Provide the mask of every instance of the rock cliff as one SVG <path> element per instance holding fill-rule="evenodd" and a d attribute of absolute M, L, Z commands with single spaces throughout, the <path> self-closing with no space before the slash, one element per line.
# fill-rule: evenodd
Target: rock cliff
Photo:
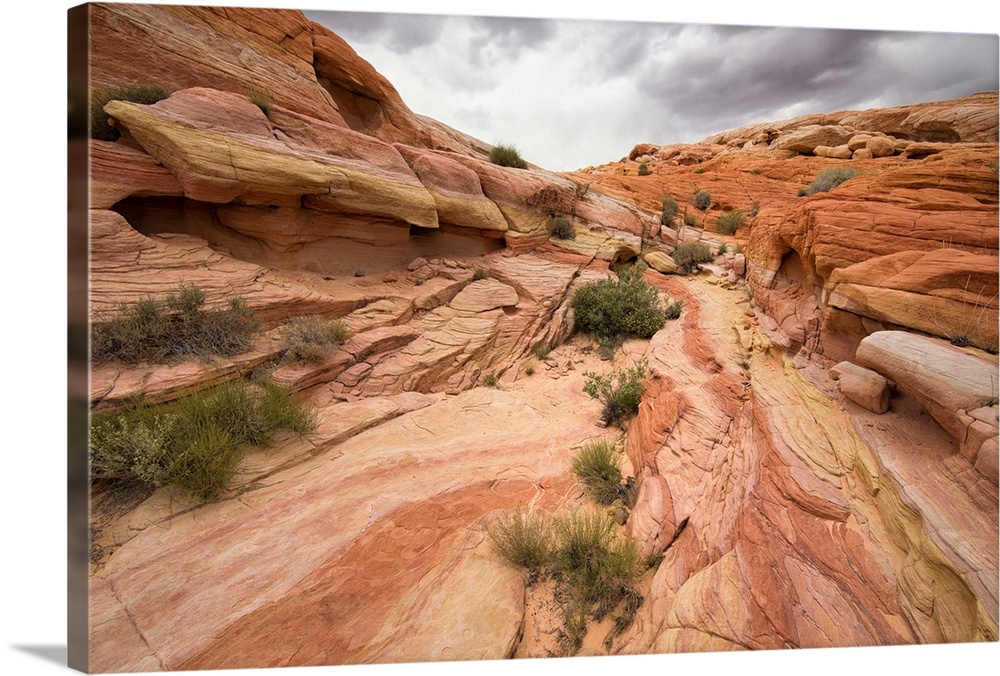
<path fill-rule="evenodd" d="M 642 601 L 629 628 L 606 643 L 604 626 L 589 629 L 583 653 L 635 653 L 989 641 L 998 639 L 997 376 L 997 94 L 893 109 L 815 115 L 733 130 L 687 146 L 642 144 L 621 161 L 566 174 L 491 165 L 487 144 L 410 111 L 391 85 L 337 36 L 293 11 L 94 4 L 90 18 L 95 90 L 155 82 L 170 95 L 150 105 L 110 99 L 101 108 L 121 138 L 90 141 L 92 323 L 104 322 L 123 304 L 197 283 L 212 306 L 242 295 L 264 323 L 251 351 L 239 355 L 161 364 L 95 363 L 89 393 L 94 410 L 115 409 L 138 397 L 162 403 L 263 368 L 316 411 L 317 427 L 305 435 L 278 433 L 272 448 L 247 454 L 230 489 L 205 505 L 167 488 L 125 497 L 94 485 L 90 628 L 92 671 L 134 671 L 500 658 L 550 655 L 553 611 L 486 539 L 490 523 L 515 509 L 564 514 L 588 502 L 569 465 L 585 442 L 613 440 L 639 492 L 623 530 L 661 562 L 643 578 Z M 659 263 L 644 273 L 664 299 L 683 301 L 683 313 L 648 340 L 629 340 L 614 353 L 614 366 L 649 361 L 640 411 L 623 431 L 601 425 L 601 405 L 583 393 L 586 372 L 611 370 L 587 337 L 574 333 L 570 300 L 576 288 L 641 255 Z M 351 336 L 334 354 L 310 364 L 279 364 L 281 327 L 296 316 L 342 318 Z M 730 248 L 693 276 L 669 275 L 674 247 L 695 239 Z M 824 168 L 847 166 L 857 175 L 829 191 L 798 196 Z M 736 208 L 748 213 L 747 225 L 731 236 L 713 231 L 714 218 Z M 675 221 L 661 222 L 662 198 L 670 196 L 681 205 Z M 575 239 L 549 234 L 555 216 L 573 223 Z M 711 193 L 706 210 L 693 205 L 696 189 Z M 250 101 L 252 91 L 267 91 L 264 106 Z"/>

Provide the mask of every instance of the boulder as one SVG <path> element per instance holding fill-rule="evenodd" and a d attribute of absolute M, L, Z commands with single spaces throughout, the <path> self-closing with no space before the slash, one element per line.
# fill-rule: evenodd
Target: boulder
<path fill-rule="evenodd" d="M 834 147 L 824 146 L 817 146 L 814 150 L 814 154 L 817 156 L 835 159 L 851 159 L 853 154 L 849 147 L 846 144 Z"/>
<path fill-rule="evenodd" d="M 891 156 L 895 153 L 895 147 L 894 140 L 886 137 L 877 136 L 869 139 L 865 147 L 870 151 L 875 158 Z"/>
<path fill-rule="evenodd" d="M 648 252 L 643 255 L 643 260 L 652 268 L 664 274 L 679 274 L 679 267 L 672 257 L 662 252 Z"/>
<path fill-rule="evenodd" d="M 890 389 L 886 378 L 872 370 L 858 366 L 850 362 L 845 361 L 839 363 L 830 369 L 831 376 L 838 380 L 841 393 L 851 401 L 873 412 L 880 414 L 884 413 L 889 409 Z"/>

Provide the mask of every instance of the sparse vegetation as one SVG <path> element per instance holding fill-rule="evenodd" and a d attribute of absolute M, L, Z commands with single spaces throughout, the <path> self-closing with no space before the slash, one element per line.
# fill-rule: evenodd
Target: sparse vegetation
<path fill-rule="evenodd" d="M 691 227 L 695 227 L 697 224 L 697 218 L 692 214 L 686 214 L 683 220 L 685 225 Z"/>
<path fill-rule="evenodd" d="M 704 169 L 703 167 L 699 167 L 693 170 L 694 175 L 695 174 L 700 174 L 704 173 Z"/>
<path fill-rule="evenodd" d="M 646 163 L 640 163 L 638 170 L 638 176 L 647 176 L 652 174 Z"/>
<path fill-rule="evenodd" d="M 530 376 L 534 374 L 535 373 L 535 369 L 534 364 L 530 363 L 525 366 L 523 370 L 525 374 L 525 375 Z"/>
<path fill-rule="evenodd" d="M 666 306 L 665 313 L 666 320 L 675 320 L 679 318 L 681 314 L 683 306 L 683 300 L 678 300 Z"/>
<path fill-rule="evenodd" d="M 569 219 L 562 217 L 554 217 L 549 219 L 548 230 L 551 235 L 562 240 L 566 240 L 575 239 L 576 234 L 574 225 Z"/>
<path fill-rule="evenodd" d="M 250 349 L 253 337 L 260 325 L 253 312 L 241 297 L 230 298 L 225 308 L 204 309 L 206 294 L 199 286 L 182 284 L 176 292 L 165 297 L 162 301 L 149 297 L 131 305 L 121 304 L 116 312 L 109 317 L 98 321 L 92 327 L 91 350 L 93 360 L 98 362 L 116 360 L 128 363 L 148 362 L 159 363 L 190 355 L 235 355 Z"/>
<path fill-rule="evenodd" d="M 693 203 L 696 208 L 702 211 L 706 211 L 711 204 L 711 194 L 707 191 L 702 189 L 695 192 L 693 198 Z"/>
<path fill-rule="evenodd" d="M 746 215 L 740 210 L 734 210 L 724 213 L 717 217 L 715 221 L 715 227 L 716 231 L 722 234 L 731 235 L 735 234 L 737 230 L 745 225 Z"/>
<path fill-rule="evenodd" d="M 727 253 L 729 249 L 728 250 L 728 245 L 724 242 L 720 244 L 718 248 L 717 255 L 723 255 Z"/>
<path fill-rule="evenodd" d="M 545 341 L 537 341 L 531 348 L 531 354 L 540 360 L 544 360 L 548 358 L 551 348 Z"/>
<path fill-rule="evenodd" d="M 651 338 L 665 323 L 657 289 L 641 278 L 647 266 L 641 262 L 631 266 L 623 265 L 616 268 L 617 279 L 610 278 L 586 284 L 577 290 L 571 301 L 577 330 L 593 334 L 599 340 L 613 339 L 617 336 L 635 336 L 641 338 Z"/>
<path fill-rule="evenodd" d="M 118 140 L 121 136 L 120 131 L 108 123 L 109 117 L 103 110 L 105 105 L 114 99 L 148 105 L 155 103 L 168 97 L 170 93 L 161 86 L 146 84 L 136 84 L 95 91 L 91 104 L 90 136 L 94 139 L 113 142 Z"/>
<path fill-rule="evenodd" d="M 669 226 L 673 225 L 679 210 L 679 206 L 675 199 L 665 195 L 662 199 L 662 205 L 661 224 L 664 225 Z"/>
<path fill-rule="evenodd" d="M 480 280 L 485 279 L 489 277 L 489 271 L 485 268 L 481 267 L 477 267 L 474 271 L 473 276 L 473 280 Z"/>
<path fill-rule="evenodd" d="M 754 168 L 751 172 L 756 175 L 761 175 L 763 172 L 762 168 L 757 167 L 759 168 Z"/>
<path fill-rule="evenodd" d="M 620 425 L 624 420 L 637 413 L 644 389 L 643 382 L 646 376 L 648 362 L 644 357 L 632 367 L 624 370 L 613 369 L 610 373 L 601 375 L 589 370 L 583 374 L 587 380 L 582 390 L 592 398 L 598 400 L 603 404 L 602 413 L 602 420 L 607 424 L 615 423 Z"/>
<path fill-rule="evenodd" d="M 711 262 L 715 257 L 708 245 L 700 241 L 682 243 L 677 246 L 671 256 L 678 265 L 681 271 L 687 275 L 697 270 L 699 264 L 704 263 Z"/>
<path fill-rule="evenodd" d="M 622 475 L 616 453 L 612 443 L 603 439 L 585 444 L 572 461 L 572 470 L 585 487 L 587 491 L 595 501 L 604 506 L 611 505 L 622 494 Z"/>
<path fill-rule="evenodd" d="M 747 215 L 749 218 L 753 218 L 759 213 L 760 205 L 759 201 L 754 201 L 752 204 L 750 209 Z"/>
<path fill-rule="evenodd" d="M 489 161 L 494 164 L 501 166 L 522 169 L 528 168 L 528 163 L 521 157 L 517 148 L 512 145 L 504 145 L 500 144 L 493 147 L 490 152 L 489 157 Z"/>
<path fill-rule="evenodd" d="M 170 405 L 152 406 L 136 402 L 118 412 L 96 412 L 92 418 L 91 445 L 91 466 L 94 479 L 115 484 L 129 483 L 155 487 L 174 486 L 204 501 L 212 498 L 228 486 L 247 446 L 264 446 L 277 429 L 289 429 L 303 434 L 315 426 L 311 413 L 294 400 L 292 393 L 265 380 L 254 383 L 235 381 L 184 398 Z"/>
<path fill-rule="evenodd" d="M 321 361 L 331 353 L 334 347 L 341 344 L 347 337 L 348 332 L 346 324 L 340 320 L 333 320 L 317 316 L 295 318 L 283 327 L 282 334 L 283 362 L 316 362 Z"/>
<path fill-rule="evenodd" d="M 273 97 L 270 92 L 264 89 L 256 87 L 250 87 L 247 92 L 247 97 L 250 102 L 258 107 L 265 116 L 269 116 L 274 102 Z"/>
<path fill-rule="evenodd" d="M 498 386 L 498 379 L 496 375 L 492 373 L 485 375 L 483 381 L 484 386 L 494 388 Z"/>
<path fill-rule="evenodd" d="M 858 174 L 857 170 L 851 167 L 844 166 L 842 167 L 829 167 L 819 172 L 808 187 L 800 190 L 800 196 L 806 196 L 831 190 Z"/>
<path fill-rule="evenodd" d="M 621 606 L 622 614 L 616 617 L 615 628 L 617 632 L 609 636 L 609 640 L 629 626 L 643 599 L 635 589 L 637 580 L 646 567 L 635 542 L 617 535 L 615 524 L 607 514 L 590 510 L 581 510 L 563 518 L 528 517 L 520 512 L 498 519 L 488 531 L 490 540 L 496 551 L 509 562 L 533 573 L 547 573 L 555 579 L 566 601 L 562 641 L 567 654 L 574 654 L 580 647 L 587 630 L 588 616 L 600 621 Z"/>

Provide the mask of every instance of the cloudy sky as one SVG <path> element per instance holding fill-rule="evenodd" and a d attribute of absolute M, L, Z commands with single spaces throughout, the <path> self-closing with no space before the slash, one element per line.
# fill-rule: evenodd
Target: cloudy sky
<path fill-rule="evenodd" d="M 747 123 L 779 120 L 807 113 L 888 106 L 951 98 L 998 87 L 998 39 L 995 33 L 976 34 L 694 24 L 578 19 L 543 19 L 329 11 L 307 11 L 306 15 L 337 32 L 394 84 L 409 107 L 488 142 L 516 144 L 526 159 L 552 170 L 568 170 L 618 159 L 639 142 L 666 143 L 694 141 Z M 970 17 L 962 30 L 995 31 L 995 24 Z M 805 26 L 824 26 L 823 22 L 805 18 Z M 872 25 L 893 29 L 892 19 Z"/>

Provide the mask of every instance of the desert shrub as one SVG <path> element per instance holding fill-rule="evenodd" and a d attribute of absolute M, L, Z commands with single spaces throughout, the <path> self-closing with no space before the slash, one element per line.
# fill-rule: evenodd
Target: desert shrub
<path fill-rule="evenodd" d="M 742 244 L 736 243 L 738 244 L 735 244 L 732 250 L 734 253 L 739 254 L 743 252 L 743 248 Z"/>
<path fill-rule="evenodd" d="M 644 357 L 632 367 L 624 370 L 613 369 L 610 373 L 601 375 L 589 370 L 583 374 L 587 380 L 582 390 L 592 398 L 598 400 L 603 404 L 602 419 L 606 424 L 619 423 L 638 412 L 639 405 L 644 388 L 643 383 L 646 376 L 647 361 Z"/>
<path fill-rule="evenodd" d="M 715 223 L 715 228 L 718 233 L 729 235 L 733 235 L 739 229 L 745 225 L 746 215 L 740 210 L 735 210 L 726 212 L 716 218 Z"/>
<path fill-rule="evenodd" d="M 171 405 L 152 406 L 136 402 L 117 412 L 97 412 L 92 416 L 91 437 L 91 459 L 92 475 L 96 480 L 145 485 L 151 487 L 175 486 L 202 500 L 210 499 L 227 487 L 247 446 L 264 446 L 277 429 L 289 429 L 303 434 L 315 426 L 311 413 L 294 400 L 292 393 L 265 380 L 254 384 L 236 381 L 186 397 Z"/>
<path fill-rule="evenodd" d="M 532 355 L 541 360 L 546 360 L 551 350 L 551 348 L 545 341 L 539 341 L 533 344 L 530 350 Z"/>
<path fill-rule="evenodd" d="M 640 163 L 638 170 L 638 176 L 647 176 L 652 173 L 648 167 L 647 163 Z"/>
<path fill-rule="evenodd" d="M 595 335 L 599 340 L 620 336 L 632 335 L 641 338 L 649 338 L 661 328 L 665 321 L 656 288 L 641 278 L 647 266 L 641 262 L 631 266 L 620 266 L 615 269 L 617 279 L 608 278 L 581 286 L 575 293 L 571 302 L 574 313 L 576 329 Z"/>
<path fill-rule="evenodd" d="M 516 147 L 512 145 L 496 145 L 491 149 L 488 160 L 492 163 L 500 166 L 524 169 L 528 167 L 527 162 L 522 159 Z"/>
<path fill-rule="evenodd" d="M 831 190 L 851 178 L 855 177 L 858 172 L 853 167 L 829 167 L 819 172 L 808 187 L 800 191 L 800 195 L 810 195 Z"/>
<path fill-rule="evenodd" d="M 554 540 L 551 525 L 548 519 L 543 517 L 529 517 L 519 510 L 513 514 L 499 518 L 488 528 L 488 537 L 495 550 L 511 564 L 533 570 L 538 570 L 550 564 L 554 547 Z"/>
<path fill-rule="evenodd" d="M 535 372 L 535 368 L 533 364 L 530 363 L 525 366 L 523 370 L 525 374 L 525 375 L 530 376 L 534 374 Z"/>
<path fill-rule="evenodd" d="M 548 226 L 548 230 L 551 235 L 559 239 L 564 240 L 575 239 L 575 227 L 569 219 L 562 217 L 555 217 L 550 219 Z"/>
<path fill-rule="evenodd" d="M 704 173 L 704 168 L 702 167 L 697 167 L 699 168 L 695 168 L 693 171 L 694 174 L 700 174 Z"/>
<path fill-rule="evenodd" d="M 255 87 L 251 87 L 247 92 L 247 97 L 250 102 L 258 107 L 265 116 L 268 116 L 274 103 L 272 94 L 267 90 Z"/>
<path fill-rule="evenodd" d="M 710 249 L 705 243 L 698 241 L 679 244 L 671 254 L 671 256 L 678 265 L 682 272 L 688 274 L 695 271 L 700 263 L 704 263 L 711 262 L 715 256 Z"/>
<path fill-rule="evenodd" d="M 334 347 L 343 343 L 348 334 L 347 325 L 342 321 L 316 316 L 294 318 L 282 328 L 282 360 L 286 362 L 320 362 L 331 353 Z"/>
<path fill-rule="evenodd" d="M 480 280 L 485 279 L 489 277 L 489 271 L 485 268 L 481 267 L 477 267 L 474 271 L 473 276 L 473 280 Z"/>
<path fill-rule="evenodd" d="M 693 227 L 697 225 L 697 221 L 696 217 L 692 214 L 686 214 L 683 219 L 685 226 Z"/>
<path fill-rule="evenodd" d="M 95 91 L 91 103 L 90 135 L 92 139 L 116 142 L 121 136 L 120 131 L 108 123 L 109 115 L 103 111 L 105 105 L 112 100 L 120 100 L 149 105 L 169 97 L 169 91 L 157 85 L 137 84 Z"/>
<path fill-rule="evenodd" d="M 572 470 L 584 485 L 591 497 L 600 504 L 606 506 L 618 499 L 622 488 L 622 475 L 613 445 L 606 440 L 599 440 L 585 444 L 578 454 L 572 460 Z"/>
<path fill-rule="evenodd" d="M 665 195 L 662 199 L 662 205 L 661 224 L 669 226 L 673 224 L 679 210 L 679 206 L 675 199 Z"/>
<path fill-rule="evenodd" d="M 711 204 L 711 196 L 709 192 L 705 190 L 699 190 L 694 193 L 693 200 L 694 206 L 701 211 L 705 211 Z"/>
<path fill-rule="evenodd" d="M 759 201 L 754 201 L 752 204 L 750 209 L 747 215 L 749 218 L 753 218 L 759 213 L 760 205 Z"/>
<path fill-rule="evenodd" d="M 683 306 L 683 300 L 678 300 L 669 304 L 665 309 L 665 316 L 667 320 L 675 320 L 680 317 Z"/>
<path fill-rule="evenodd" d="M 233 355 L 249 350 L 254 336 L 260 326 L 252 310 L 241 297 L 230 298 L 225 307 L 208 310 L 204 309 L 205 293 L 195 285 L 181 285 L 177 293 L 171 294 L 161 301 L 151 298 L 143 299 L 131 305 L 121 304 L 111 316 L 94 324 L 92 328 L 91 345 L 92 359 L 97 362 L 119 360 L 127 363 L 150 362 L 162 362 L 189 355 Z"/>
<path fill-rule="evenodd" d="M 575 593 L 578 601 L 586 607 L 597 606 L 593 613 L 599 620 L 623 599 L 626 592 L 634 587 L 635 580 L 642 573 L 642 562 L 635 541 L 616 537 L 614 521 L 605 513 L 589 510 L 582 510 L 555 521 L 554 527 L 555 537 L 554 567 L 568 583 Z"/>
<path fill-rule="evenodd" d="M 762 168 L 754 168 L 752 171 L 753 174 L 757 175 L 761 175 L 763 172 Z"/>
<path fill-rule="evenodd" d="M 490 373 L 485 375 L 483 380 L 483 384 L 488 387 L 498 387 L 498 380 L 495 374 Z"/>
<path fill-rule="evenodd" d="M 729 251 L 728 246 L 727 244 L 723 242 L 719 246 L 717 251 L 717 255 L 722 255 L 728 252 Z"/>

